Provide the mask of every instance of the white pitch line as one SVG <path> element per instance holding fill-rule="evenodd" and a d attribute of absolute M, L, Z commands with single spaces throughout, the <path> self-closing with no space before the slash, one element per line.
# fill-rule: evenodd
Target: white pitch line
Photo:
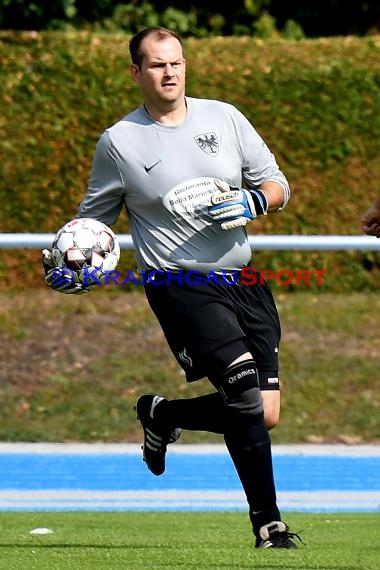
<path fill-rule="evenodd" d="M 0 442 L 0 454 L 58 454 L 93 455 L 100 454 L 111 455 L 120 454 L 141 455 L 141 443 L 25 443 L 16 443 Z M 380 456 L 380 444 L 347 445 L 343 444 L 274 444 L 272 450 L 274 455 L 339 456 Z M 169 446 L 170 453 L 177 454 L 194 454 L 199 455 L 228 454 L 224 444 L 186 444 L 177 443 Z"/>
<path fill-rule="evenodd" d="M 85 491 L 81 490 L 17 491 L 0 491 L 0 510 L 52 510 L 61 509 L 78 511 L 85 510 L 215 510 L 246 510 L 247 506 L 244 493 L 240 491 L 185 491 L 172 489 L 164 491 Z M 309 510 L 317 512 L 352 511 L 380 511 L 380 491 L 294 491 L 292 492 L 278 492 L 278 498 L 279 506 L 282 510 L 301 511 Z"/>

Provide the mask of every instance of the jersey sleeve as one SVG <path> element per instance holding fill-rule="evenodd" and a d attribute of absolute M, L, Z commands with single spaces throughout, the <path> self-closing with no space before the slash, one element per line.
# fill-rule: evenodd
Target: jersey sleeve
<path fill-rule="evenodd" d="M 279 210 L 283 209 L 286 205 L 290 197 L 290 187 L 287 179 L 279 167 L 274 156 L 262 138 L 244 115 L 235 109 L 236 113 L 236 123 L 238 134 L 238 138 L 241 150 L 243 163 L 243 178 L 248 188 L 257 188 L 265 181 L 275 181 L 282 186 L 284 193 L 284 200 L 282 205 Z"/>
<path fill-rule="evenodd" d="M 98 141 L 94 155 L 90 177 L 86 195 L 80 205 L 78 211 L 77 217 L 88 217 L 96 219 L 108 225 L 115 223 L 121 211 L 124 201 L 124 196 L 125 192 L 121 175 L 115 157 L 113 148 L 107 131 L 105 131 Z"/>

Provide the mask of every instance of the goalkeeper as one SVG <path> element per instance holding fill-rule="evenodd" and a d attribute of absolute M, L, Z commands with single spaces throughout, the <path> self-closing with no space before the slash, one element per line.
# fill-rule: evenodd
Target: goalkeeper
<path fill-rule="evenodd" d="M 159 395 L 141 395 L 135 405 L 144 433 L 143 457 L 152 473 L 160 476 L 164 471 L 167 445 L 178 439 L 181 429 L 209 431 L 222 434 L 247 498 L 250 518 L 257 548 L 296 548 L 292 534 L 282 519 L 277 505 L 268 428 L 278 423 L 280 407 L 278 368 L 280 325 L 276 308 L 270 289 L 258 279 L 256 285 L 248 287 L 234 281 L 236 273 L 250 264 L 251 252 L 245 224 L 284 208 L 288 201 L 290 192 L 288 182 L 265 143 L 244 115 L 233 106 L 219 101 L 193 98 L 185 95 L 186 64 L 181 40 L 175 32 L 162 28 L 149 28 L 135 35 L 130 41 L 131 77 L 140 89 L 143 101 L 141 106 L 104 131 L 97 144 L 87 193 L 79 209 L 78 216 L 95 218 L 109 225 L 115 223 L 122 209 L 127 211 L 139 271 L 153 274 L 145 286 L 146 297 L 161 326 L 171 350 L 190 382 L 207 378 L 214 389 L 207 395 L 195 398 L 168 400 Z M 206 282 L 195 286 L 175 281 L 175 273 L 184 271 L 196 271 L 206 276 L 210 271 L 227 276 L 227 283 Z M 154 283 L 154 275 L 160 270 L 160 283 Z M 78 292 L 76 287 L 65 292 Z"/>

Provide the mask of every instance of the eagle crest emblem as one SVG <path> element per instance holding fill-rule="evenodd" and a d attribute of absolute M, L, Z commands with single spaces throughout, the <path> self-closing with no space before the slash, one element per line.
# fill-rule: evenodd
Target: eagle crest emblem
<path fill-rule="evenodd" d="M 195 140 L 199 147 L 206 153 L 212 156 L 217 156 L 219 149 L 219 143 L 216 134 L 213 132 L 209 132 L 195 136 Z"/>

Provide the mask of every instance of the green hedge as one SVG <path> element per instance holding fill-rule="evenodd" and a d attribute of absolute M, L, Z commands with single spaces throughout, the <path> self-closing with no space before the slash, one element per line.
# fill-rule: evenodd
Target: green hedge
<path fill-rule="evenodd" d="M 361 39 L 352 37 L 301 41 L 263 41 L 247 38 L 187 39 L 185 44 L 188 67 L 188 95 L 228 100 L 247 115 L 275 153 L 281 167 L 289 178 L 293 192 L 292 201 L 282 214 L 270 216 L 251 225 L 249 232 L 269 234 L 361 234 L 360 215 L 379 192 L 380 167 L 380 36 Z M 22 33 L 2 32 L 0 36 L 1 151 L 0 172 L 0 232 L 52 232 L 73 216 L 85 190 L 96 141 L 102 131 L 140 103 L 138 89 L 129 77 L 128 37 L 124 35 L 77 33 Z M 285 251 L 255 253 L 254 265 L 267 269 L 326 269 L 323 290 L 338 291 L 373 289 L 379 287 L 380 252 L 318 252 Z M 39 251 L 1 251 L 0 258 L 0 287 L 19 284 L 42 286 Z M 121 268 L 134 268 L 133 252 L 124 252 Z M 128 223 L 124 215 L 115 228 L 117 232 L 128 233 Z"/>

